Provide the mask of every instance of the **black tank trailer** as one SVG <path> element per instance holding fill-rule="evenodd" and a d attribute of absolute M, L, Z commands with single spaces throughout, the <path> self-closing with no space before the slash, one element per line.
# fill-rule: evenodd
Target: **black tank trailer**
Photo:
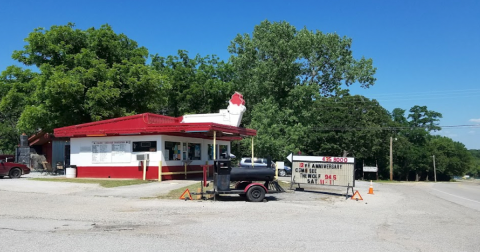
<path fill-rule="evenodd" d="M 267 168 L 263 167 L 255 168 L 247 167 L 249 168 L 243 167 L 232 167 L 231 170 L 230 177 L 230 181 L 274 181 L 275 171 L 273 168 Z"/>
<path fill-rule="evenodd" d="M 273 192 L 282 192 L 285 190 L 282 189 L 275 180 L 275 170 L 271 168 L 253 168 L 231 167 L 231 160 L 214 160 L 214 187 L 213 191 L 207 191 L 207 193 L 216 195 L 225 194 L 237 194 L 243 197 L 244 195 L 249 201 L 256 202 L 260 202 L 264 200 L 265 194 Z M 237 182 L 232 189 L 231 182 Z M 268 188 L 271 188 L 269 192 Z"/>

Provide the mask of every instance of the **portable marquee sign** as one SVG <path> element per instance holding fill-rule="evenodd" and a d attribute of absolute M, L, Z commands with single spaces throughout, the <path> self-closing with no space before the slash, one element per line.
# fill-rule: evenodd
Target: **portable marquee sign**
<path fill-rule="evenodd" d="M 355 159 L 352 157 L 340 157 L 318 156 L 303 156 L 290 154 L 287 158 L 292 164 L 292 184 L 329 185 L 353 187 L 355 182 L 354 176 L 355 166 Z"/>

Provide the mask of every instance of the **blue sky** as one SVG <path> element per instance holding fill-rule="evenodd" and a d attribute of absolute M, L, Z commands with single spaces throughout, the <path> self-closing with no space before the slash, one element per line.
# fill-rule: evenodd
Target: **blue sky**
<path fill-rule="evenodd" d="M 416 104 L 444 114 L 439 124 L 446 126 L 469 125 L 480 125 L 480 1 L 471 0 L 445 1 L 440 0 L 430 1 L 399 0 L 395 1 L 348 0 L 338 1 L 226 1 L 104 1 L 100 0 L 94 1 L 2 1 L 0 9 L 0 27 L 2 34 L 0 41 L 0 71 L 4 70 L 8 65 L 18 64 L 10 58 L 13 51 L 22 49 L 25 37 L 37 27 L 48 28 L 53 25 L 63 25 L 73 21 L 80 30 L 109 23 L 117 33 L 123 33 L 147 48 L 151 54 L 157 53 L 163 56 L 174 55 L 180 48 L 189 51 L 192 56 L 196 54 L 205 55 L 215 54 L 226 61 L 230 57 L 227 47 L 237 34 L 251 33 L 255 25 L 266 19 L 270 21 L 286 21 L 297 27 L 336 33 L 353 39 L 352 49 L 355 56 L 372 58 L 377 69 L 377 83 L 369 89 L 351 88 L 351 92 L 378 100 L 382 106 L 390 111 L 397 107 L 407 110 Z M 446 127 L 439 133 L 465 144 L 468 149 L 480 149 L 480 127 Z"/>

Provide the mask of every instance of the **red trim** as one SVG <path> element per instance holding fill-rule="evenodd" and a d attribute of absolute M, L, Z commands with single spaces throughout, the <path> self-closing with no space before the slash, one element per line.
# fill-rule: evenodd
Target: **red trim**
<path fill-rule="evenodd" d="M 256 185 L 259 186 L 263 187 L 265 189 L 265 193 L 268 193 L 268 191 L 266 187 L 262 184 L 258 183 L 252 183 L 248 185 L 244 190 L 245 193 L 247 193 L 248 189 L 251 187 Z"/>
<path fill-rule="evenodd" d="M 162 172 L 183 172 L 185 171 L 185 167 L 183 166 L 162 166 Z M 187 167 L 187 171 L 203 171 L 202 165 L 188 165 Z M 158 167 L 157 168 L 158 170 Z"/>
<path fill-rule="evenodd" d="M 107 166 L 77 166 L 77 178 L 120 178 L 143 179 L 143 167 L 139 165 L 140 166 Z M 146 177 L 147 180 L 158 180 L 158 166 L 147 166 Z M 162 166 L 162 172 L 182 172 L 185 170 L 184 166 Z M 179 179 L 177 180 L 185 179 L 185 174 L 176 174 L 174 175 L 162 175 L 162 180 L 166 180 Z M 190 165 L 187 167 L 187 171 L 203 171 L 202 165 Z M 190 178 L 202 178 L 203 174 L 201 173 L 196 173 L 194 174 L 188 174 L 187 177 Z"/>
<path fill-rule="evenodd" d="M 137 115 L 118 118 L 83 124 L 54 129 L 54 133 L 56 137 L 77 137 L 100 136 L 135 135 L 168 134 L 174 134 L 191 137 L 212 139 L 213 135 L 213 131 L 219 132 L 219 140 L 236 140 L 244 136 L 256 136 L 256 130 L 231 126 L 214 123 L 181 123 L 182 116 L 177 118 L 147 113 Z"/>

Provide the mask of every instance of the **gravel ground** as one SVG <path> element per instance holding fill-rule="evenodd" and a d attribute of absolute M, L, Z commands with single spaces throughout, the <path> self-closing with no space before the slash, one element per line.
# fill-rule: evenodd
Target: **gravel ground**
<path fill-rule="evenodd" d="M 307 192 L 291 191 L 285 193 L 269 195 L 267 203 L 248 203 L 236 197 L 225 201 L 196 201 L 141 199 L 135 196 L 153 188 L 133 186 L 115 189 L 123 191 L 136 191 L 125 198 L 119 191 L 109 190 L 93 185 L 37 181 L 22 179 L 13 180 L 4 179 L 0 181 L 0 236 L 2 240 L 2 251 L 152 251 L 331 251 L 478 251 L 480 243 L 476 236 L 480 228 L 479 211 L 438 198 L 428 192 L 431 183 L 374 184 L 375 195 L 367 194 L 369 182 L 357 182 L 355 189 L 361 193 L 364 201 L 346 200 L 344 196 L 346 189 L 342 187 L 307 188 Z M 159 194 L 180 186 L 180 184 L 154 188 Z"/>

